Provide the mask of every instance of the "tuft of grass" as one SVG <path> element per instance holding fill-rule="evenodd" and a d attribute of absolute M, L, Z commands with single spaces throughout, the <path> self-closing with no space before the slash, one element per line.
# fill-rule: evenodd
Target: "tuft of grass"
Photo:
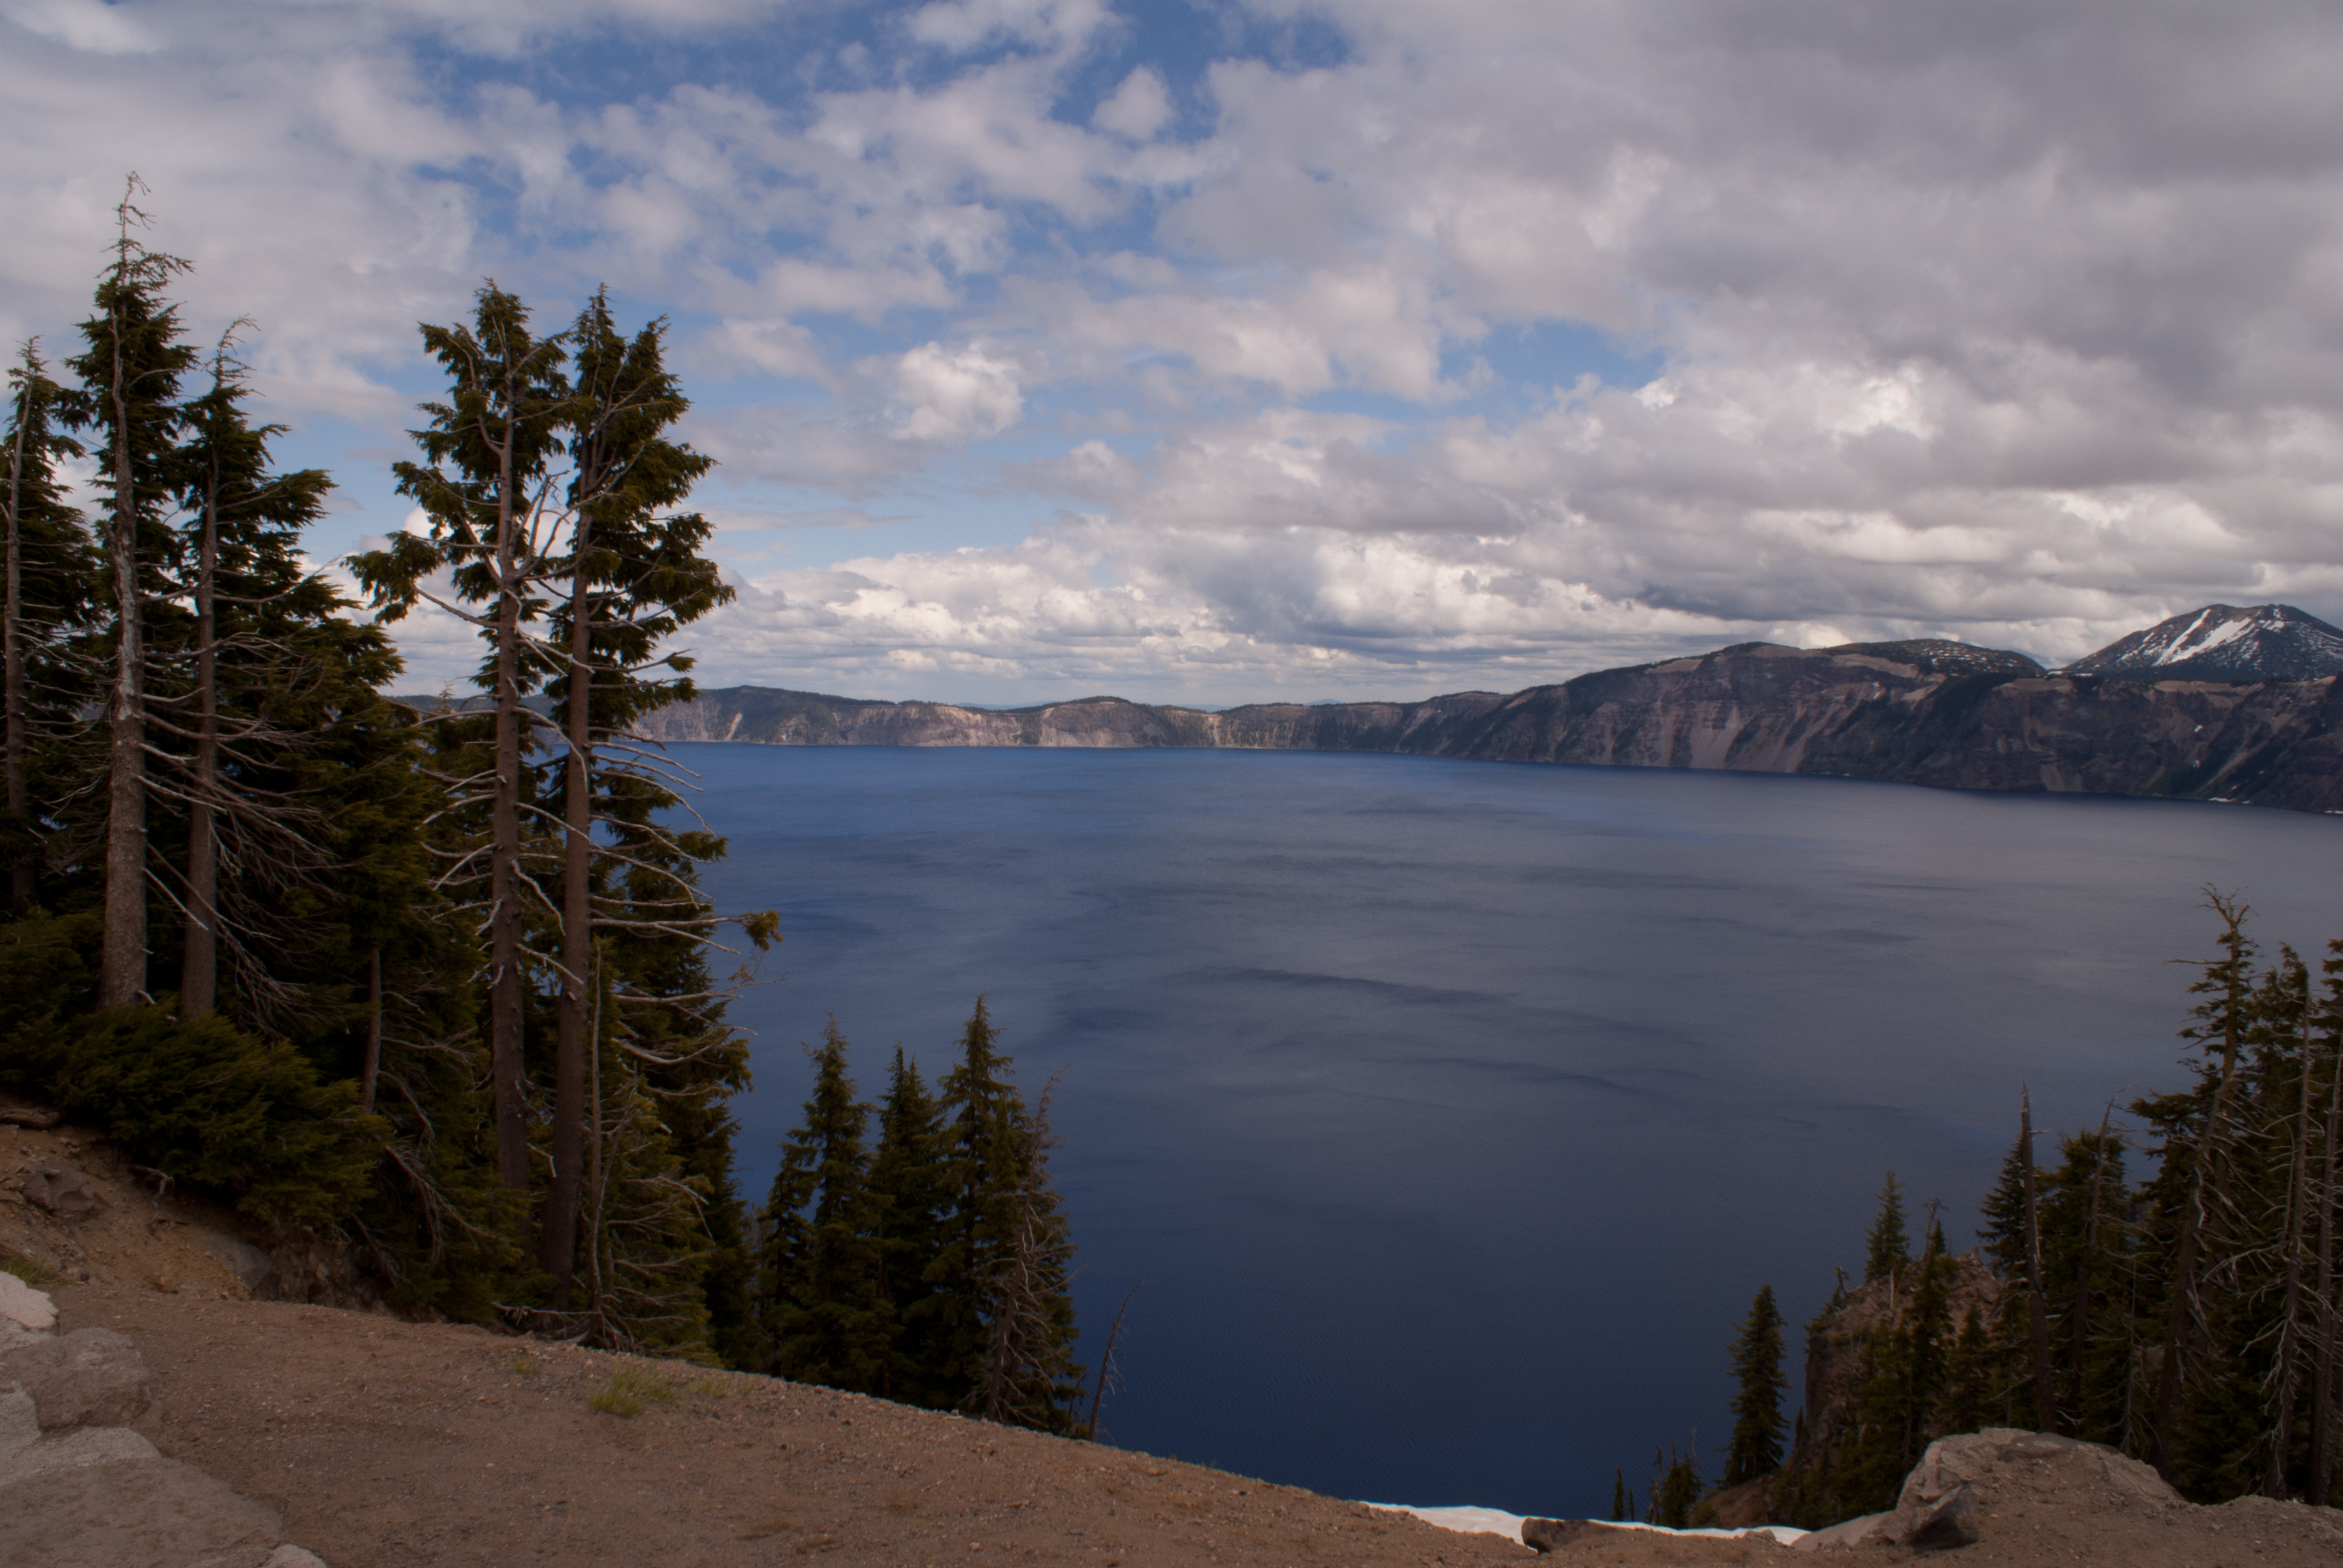
<path fill-rule="evenodd" d="M 639 1414 L 646 1400 L 664 1403 L 675 1403 L 680 1397 L 679 1391 L 661 1374 L 649 1368 L 622 1364 L 613 1374 L 608 1382 L 588 1398 L 588 1409 L 626 1418 Z"/>
<path fill-rule="evenodd" d="M 720 1378 L 713 1375 L 705 1375 L 686 1385 L 686 1391 L 692 1393 L 712 1397 L 726 1397 L 731 1391 L 728 1383 Z"/>
<path fill-rule="evenodd" d="M 527 1350 L 517 1352 L 512 1359 L 509 1370 L 515 1374 L 533 1376 L 542 1370 L 541 1363 L 533 1359 Z"/>
<path fill-rule="evenodd" d="M 56 1271 L 31 1259 L 14 1255 L 0 1259 L 0 1271 L 12 1274 L 29 1286 L 41 1287 L 57 1277 Z"/>

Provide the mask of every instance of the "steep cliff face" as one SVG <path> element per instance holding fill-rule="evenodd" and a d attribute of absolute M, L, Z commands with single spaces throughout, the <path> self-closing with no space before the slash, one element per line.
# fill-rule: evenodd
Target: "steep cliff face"
<path fill-rule="evenodd" d="M 815 745 L 1248 748 L 1398 752 L 1463 759 L 1834 775 L 1958 789 L 2145 795 L 2238 801 L 2305 810 L 2343 809 L 2343 677 L 2253 683 L 2123 679 L 2050 672 L 2021 655 L 1936 641 L 1808 649 L 1748 643 L 1694 658 L 1596 673 L 1508 695 L 1466 691 L 1413 703 L 1265 704 L 1212 712 L 1099 697 L 1001 712 L 935 703 L 869 701 L 748 687 L 717 690 L 652 717 L 656 739 Z"/>

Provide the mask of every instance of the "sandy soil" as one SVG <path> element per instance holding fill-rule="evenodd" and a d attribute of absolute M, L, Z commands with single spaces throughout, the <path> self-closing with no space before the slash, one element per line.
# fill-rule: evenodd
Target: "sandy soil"
<path fill-rule="evenodd" d="M 158 1375 L 164 1401 L 163 1449 L 282 1512 L 287 1534 L 338 1568 L 526 1564 L 768 1564 L 817 1554 L 844 1564 L 1292 1564 L 1294 1568 L 1524 1562 L 1534 1554 L 1501 1536 L 1459 1534 L 1364 1506 L 1192 1466 L 772 1380 L 576 1350 L 461 1326 L 403 1322 L 386 1314 L 255 1301 L 204 1240 L 235 1221 L 216 1208 L 155 1197 L 92 1139 L 65 1131 L 0 1131 L 0 1248 L 65 1271 L 49 1282 L 65 1331 L 100 1325 L 130 1334 Z M 2214 1511 L 2082 1493 L 2047 1471 L 2012 1478 L 1992 1503 L 1985 1543 L 1955 1554 L 1958 1564 L 2100 1564 L 2121 1568 L 2332 1568 L 2343 1561 L 2336 1512 L 2253 1501 Z M 1565 1545 L 1551 1560 L 1584 1565 L 1907 1562 L 1900 1548 L 1808 1555 L 1760 1540 L 1703 1542 L 1633 1533 Z M 103 1198 L 96 1211 L 66 1220 L 38 1213 L 11 1189 L 31 1160 L 62 1158 L 87 1172 Z M 631 1418 L 593 1409 L 594 1394 L 630 1377 L 665 1386 Z"/>

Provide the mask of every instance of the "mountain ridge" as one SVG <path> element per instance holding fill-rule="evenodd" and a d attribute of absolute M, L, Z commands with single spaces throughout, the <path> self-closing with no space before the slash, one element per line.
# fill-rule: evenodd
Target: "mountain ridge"
<path fill-rule="evenodd" d="M 2273 603 L 2243 608 L 2217 604 L 2172 618 L 2126 637 L 2066 667 L 2063 673 L 2104 675 L 2118 678 L 2192 679 L 2241 682 L 2312 678 L 2343 673 L 2343 631 L 2294 607 Z"/>
<path fill-rule="evenodd" d="M 1026 746 L 1051 748 L 1195 748 L 1368 751 L 1481 759 L 1829 775 L 1959 789 L 2149 796 L 2252 803 L 2298 810 L 2343 811 L 2343 697 L 2335 678 L 2256 683 L 2124 679 L 2047 670 L 2024 654 L 1926 641 L 1805 649 L 1759 643 L 1590 674 L 1508 694 L 1467 690 L 1411 702 L 1252 704 L 1215 711 L 1096 697 L 1000 711 L 932 702 L 889 702 L 746 686 L 716 689 L 649 716 L 644 729 L 653 739 L 798 745 Z"/>

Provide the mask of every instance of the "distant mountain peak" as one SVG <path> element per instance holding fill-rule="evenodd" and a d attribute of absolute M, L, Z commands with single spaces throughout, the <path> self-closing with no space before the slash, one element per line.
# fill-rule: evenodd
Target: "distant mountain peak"
<path fill-rule="evenodd" d="M 2278 603 L 2241 608 L 2217 604 L 2170 618 L 2123 638 L 2065 668 L 2065 674 L 2094 674 L 2124 679 L 2182 679 L 2239 682 L 2312 678 L 2343 672 L 2343 631 L 2297 608 Z"/>

